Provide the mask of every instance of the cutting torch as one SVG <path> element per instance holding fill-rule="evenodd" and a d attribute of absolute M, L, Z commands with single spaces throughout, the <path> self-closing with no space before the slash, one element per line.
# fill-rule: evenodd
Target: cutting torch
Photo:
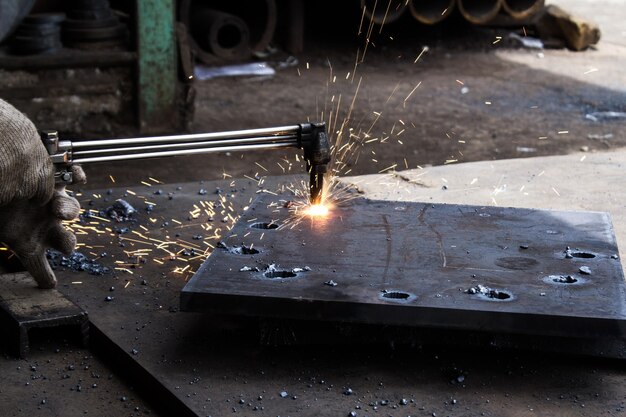
<path fill-rule="evenodd" d="M 310 175 L 310 198 L 312 205 L 321 203 L 324 178 L 327 173 L 331 158 L 331 153 L 329 141 L 324 123 L 303 123 L 297 125 L 232 131 L 119 139 L 87 140 L 64 140 L 59 138 L 58 132 L 51 130 L 40 131 L 41 138 L 55 168 L 55 181 L 59 184 L 72 184 L 72 173 L 69 167 L 73 164 L 83 164 L 174 156 L 181 156 L 225 152 L 232 152 L 287 148 L 302 148 L 307 171 Z"/>

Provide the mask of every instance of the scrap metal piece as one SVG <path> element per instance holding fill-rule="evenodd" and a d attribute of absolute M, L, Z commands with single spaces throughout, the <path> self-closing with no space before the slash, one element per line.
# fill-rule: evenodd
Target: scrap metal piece
<path fill-rule="evenodd" d="M 30 274 L 23 272 L 2 274 L 0 278 L 0 320 L 8 331 L 7 339 L 10 344 L 10 348 L 16 356 L 23 358 L 27 355 L 30 348 L 28 331 L 35 328 L 66 326 L 77 326 L 83 343 L 87 345 L 89 325 L 87 313 L 63 296 L 58 290 L 52 289 L 43 291 L 37 288 Z"/>
<path fill-rule="evenodd" d="M 242 255 L 220 250 L 213 253 L 181 292 L 181 310 L 259 316 L 408 326 L 599 340 L 605 338 L 626 339 L 626 286 L 620 262 L 611 256 L 618 252 L 609 214 L 605 213 L 548 211 L 528 209 L 379 201 L 356 199 L 335 208 L 324 218 L 290 218 L 291 212 L 269 196 L 263 196 L 248 210 L 224 240 L 227 245 L 242 244 L 259 249 L 259 254 Z M 311 269 L 303 273 L 266 276 L 263 268 L 252 269 L 264 265 L 276 265 L 276 269 L 288 271 L 303 264 Z M 273 229 L 259 229 L 250 225 L 261 223 L 284 225 Z M 594 274 L 579 278 L 580 266 L 588 266 Z M 562 250 L 567 247 L 578 256 L 565 259 Z M 332 280 L 337 286 L 323 285 Z"/>

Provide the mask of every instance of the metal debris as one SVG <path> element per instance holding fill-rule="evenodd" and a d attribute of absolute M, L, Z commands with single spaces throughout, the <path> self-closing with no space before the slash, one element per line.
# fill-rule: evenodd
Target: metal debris
<path fill-rule="evenodd" d="M 521 36 L 513 32 L 509 34 L 509 37 L 517 42 L 522 46 L 526 48 L 533 49 L 537 49 L 541 50 L 544 49 L 544 45 L 541 39 L 535 38 L 528 36 Z"/>
<path fill-rule="evenodd" d="M 110 268 L 102 265 L 95 260 L 90 258 L 79 252 L 74 252 L 69 256 L 65 256 L 61 253 L 50 248 L 47 252 L 47 258 L 52 268 L 52 269 L 65 268 L 80 272 L 85 271 L 92 275 L 101 275 L 111 273 Z"/>
<path fill-rule="evenodd" d="M 550 278 L 553 282 L 560 283 L 565 283 L 570 284 L 578 282 L 578 279 L 574 277 L 571 275 L 553 275 L 555 276 L 551 276 L 547 277 Z"/>
<path fill-rule="evenodd" d="M 240 272 L 247 272 L 251 271 L 254 272 L 258 272 L 260 271 L 258 267 L 251 267 L 245 266 L 239 269 Z"/>
<path fill-rule="evenodd" d="M 123 199 L 119 199 L 111 206 L 105 209 L 104 215 L 114 220 L 119 221 L 126 221 L 130 219 L 132 215 L 136 213 L 137 211 L 132 205 Z"/>
<path fill-rule="evenodd" d="M 606 111 L 601 112 L 594 112 L 586 114 L 585 118 L 594 122 L 609 120 L 626 119 L 626 112 Z"/>
<path fill-rule="evenodd" d="M 244 245 L 238 246 L 234 246 L 230 247 L 222 241 L 219 241 L 216 246 L 220 248 L 224 249 L 230 253 L 240 255 L 252 255 L 260 253 L 260 251 L 254 248 Z"/>
<path fill-rule="evenodd" d="M 587 137 L 588 139 L 593 140 L 606 140 L 611 139 L 615 136 L 611 133 L 607 133 L 609 134 L 588 134 Z"/>
<path fill-rule="evenodd" d="M 580 273 L 581 273 L 585 275 L 590 275 L 592 274 L 591 269 L 587 266 L 581 266 L 579 269 Z"/>
<path fill-rule="evenodd" d="M 326 281 L 325 280 L 324 285 L 330 286 L 332 287 L 336 287 L 338 285 L 337 282 L 336 282 L 331 279 L 332 280 Z"/>

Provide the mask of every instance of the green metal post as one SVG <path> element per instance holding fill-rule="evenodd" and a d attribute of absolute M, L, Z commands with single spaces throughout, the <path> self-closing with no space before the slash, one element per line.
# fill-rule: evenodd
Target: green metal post
<path fill-rule="evenodd" d="M 137 0 L 138 60 L 138 99 L 139 121 L 141 132 L 150 133 L 175 129 L 178 125 L 179 119 L 177 100 L 177 59 L 175 29 L 175 0 Z"/>

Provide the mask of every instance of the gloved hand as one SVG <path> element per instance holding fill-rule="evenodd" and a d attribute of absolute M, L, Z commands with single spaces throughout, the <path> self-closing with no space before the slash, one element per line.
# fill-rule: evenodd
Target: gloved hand
<path fill-rule="evenodd" d="M 56 278 L 46 258 L 46 248 L 50 247 L 69 255 L 76 245 L 75 236 L 62 225 L 62 220 L 71 220 L 78 216 L 80 208 L 78 201 L 66 194 L 64 186 L 55 186 L 54 177 L 54 169 L 46 150 L 34 125 L 28 118 L 8 103 L 0 99 L 0 241 L 5 243 L 17 256 L 28 271 L 34 278 L 40 288 L 53 288 L 56 284 Z M 74 183 L 85 183 L 85 175 L 80 166 L 72 166 Z"/>

